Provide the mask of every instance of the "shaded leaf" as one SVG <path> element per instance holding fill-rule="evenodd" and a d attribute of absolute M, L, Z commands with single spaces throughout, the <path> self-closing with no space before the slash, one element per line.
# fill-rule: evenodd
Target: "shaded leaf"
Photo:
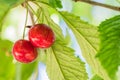
<path fill-rule="evenodd" d="M 65 42 L 63 40 L 61 41 L 56 41 L 54 45 L 53 44 L 52 48 L 48 49 L 47 52 L 47 64 L 46 62 L 47 68 L 47 72 L 50 79 L 51 80 L 87 80 L 88 77 L 87 76 L 86 70 L 85 69 L 85 65 L 79 58 L 75 57 L 74 53 L 73 55 L 74 51 L 70 48 L 65 46 L 67 45 L 63 43 Z"/>
<path fill-rule="evenodd" d="M 98 53 L 97 57 L 100 59 L 101 63 L 103 66 L 107 71 L 110 77 L 113 79 L 115 78 L 116 74 L 117 71 L 119 66 L 120 66 L 120 15 L 118 16 L 116 16 L 101 23 L 99 27 L 100 35 L 100 41 L 101 39 L 100 47 L 100 51 Z"/>
<path fill-rule="evenodd" d="M 104 80 L 102 78 L 97 75 L 94 75 L 91 80 Z"/>
<path fill-rule="evenodd" d="M 61 0 L 35 0 L 38 1 L 41 3 L 44 3 L 54 8 L 62 8 L 62 5 Z"/>
<path fill-rule="evenodd" d="M 35 73 L 33 72 L 38 72 L 37 67 L 38 62 L 37 64 L 37 62 L 33 62 L 28 64 L 25 64 L 17 62 L 15 65 L 16 66 L 15 69 L 15 75 L 14 73 L 15 77 L 15 80 L 29 80 L 29 78 Z M 37 75 L 37 74 L 36 73 L 36 75 Z"/>
<path fill-rule="evenodd" d="M 99 48 L 99 38 L 98 36 L 99 34 L 97 30 L 98 30 L 98 28 L 94 26 L 90 25 L 89 24 L 84 22 L 80 20 L 80 18 L 74 15 L 67 12 L 60 12 L 60 14 L 68 26 L 69 27 L 70 27 L 74 34 L 79 44 L 82 51 L 82 54 L 86 60 L 90 65 L 96 74 L 103 78 L 105 80 L 110 80 L 110 79 L 106 72 L 100 63 L 98 59 L 95 58 L 97 52 Z"/>
<path fill-rule="evenodd" d="M 0 61 L 1 59 L 0 64 L 0 80 L 13 80 L 15 76 L 14 77 L 15 71 L 15 66 L 12 62 L 13 58 L 11 54 L 11 52 L 12 42 L 11 42 L 7 40 L 1 40 L 0 38 Z"/>
<path fill-rule="evenodd" d="M 22 64 L 22 68 L 21 66 L 22 70 L 20 71 L 22 71 L 21 75 L 22 73 L 21 77 L 21 80 L 28 80 L 28 77 L 29 79 L 32 75 L 34 71 L 34 73 L 38 72 L 37 66 L 39 66 L 37 64 L 39 63 L 35 61 L 36 62 L 33 62 L 29 64 Z M 37 74 L 36 75 L 37 77 Z"/>
<path fill-rule="evenodd" d="M 49 0 L 50 7 L 51 6 L 54 8 L 58 8 L 56 7 L 61 8 L 62 8 L 61 0 Z"/>

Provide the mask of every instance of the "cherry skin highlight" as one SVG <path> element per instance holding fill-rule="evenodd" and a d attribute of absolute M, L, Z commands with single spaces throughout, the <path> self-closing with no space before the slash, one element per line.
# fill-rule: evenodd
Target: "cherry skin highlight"
<path fill-rule="evenodd" d="M 53 44 L 55 40 L 55 36 L 54 33 L 50 27 L 44 24 L 37 24 L 33 26 L 29 31 L 29 39 L 30 41 L 35 47 L 40 48 L 47 48 L 51 46 L 53 45 L 51 44 Z"/>
<path fill-rule="evenodd" d="M 36 59 L 38 54 L 37 55 L 37 51 L 34 47 L 30 42 L 31 41 L 25 40 L 21 40 L 23 39 L 16 41 L 13 47 L 13 48 L 12 52 L 15 59 L 20 62 L 25 63 L 29 63 L 35 60 Z"/>

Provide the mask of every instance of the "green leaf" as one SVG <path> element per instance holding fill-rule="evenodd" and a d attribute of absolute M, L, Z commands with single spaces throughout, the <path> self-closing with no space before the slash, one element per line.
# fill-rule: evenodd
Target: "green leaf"
<path fill-rule="evenodd" d="M 92 20 L 92 18 L 93 18 L 91 14 L 92 8 L 92 6 L 88 4 L 80 2 L 73 2 L 73 4 L 72 13 L 78 16 L 82 16 L 84 19 L 88 20 Z"/>
<path fill-rule="evenodd" d="M 24 1 L 25 0 L 0 0 L 0 30 L 1 32 L 2 25 L 5 18 L 5 17 L 11 8 L 14 7 Z"/>
<path fill-rule="evenodd" d="M 104 80 L 102 78 L 97 75 L 94 75 L 91 80 Z"/>
<path fill-rule="evenodd" d="M 98 36 L 99 34 L 97 30 L 98 30 L 98 28 L 94 26 L 90 25 L 89 24 L 84 22 L 80 20 L 80 18 L 74 15 L 67 12 L 59 12 L 62 17 L 68 26 L 69 27 L 70 27 L 74 34 L 79 44 L 82 51 L 82 54 L 86 60 L 92 68 L 96 74 L 103 78 L 105 80 L 110 80 L 109 76 L 108 75 L 102 66 L 97 58 L 95 58 L 97 52 L 99 48 L 99 38 Z"/>
<path fill-rule="evenodd" d="M 50 7 L 51 6 L 54 8 L 58 8 L 56 7 L 61 8 L 62 8 L 61 0 L 49 0 Z"/>
<path fill-rule="evenodd" d="M 0 61 L 1 59 L 0 64 L 0 80 L 13 80 L 14 78 L 15 70 L 15 66 L 12 62 L 13 58 L 11 54 L 11 48 L 13 43 L 7 40 L 1 40 L 0 38 Z"/>
<path fill-rule="evenodd" d="M 44 3 L 54 8 L 62 8 L 62 5 L 61 0 L 36 0 L 42 3 Z"/>
<path fill-rule="evenodd" d="M 29 79 L 34 73 L 35 72 L 36 76 L 39 74 L 36 74 L 37 71 L 38 73 L 37 66 L 38 63 L 37 62 L 33 62 L 28 64 L 25 64 L 17 62 L 15 66 L 16 66 L 15 70 L 16 68 L 15 73 L 15 80 L 29 80 Z"/>
<path fill-rule="evenodd" d="M 88 79 L 87 74 L 85 69 L 85 65 L 79 58 L 75 57 L 74 53 L 73 55 L 74 51 L 70 48 L 65 46 L 67 45 L 63 43 L 65 42 L 63 40 L 61 41 L 56 41 L 54 45 L 53 45 L 51 49 L 50 47 L 47 51 L 47 64 L 46 62 L 47 68 L 47 72 L 50 79 L 51 80 L 86 80 Z"/>
<path fill-rule="evenodd" d="M 34 63 L 26 64 L 22 64 L 22 74 L 21 72 L 22 76 L 21 74 L 21 80 L 28 80 L 28 78 L 30 78 L 34 71 L 37 77 L 36 71 L 37 72 L 38 72 L 37 65 L 38 67 L 37 63 L 38 64 L 37 62 L 32 62 Z"/>
<path fill-rule="evenodd" d="M 8 5 L 4 4 L 0 5 L 0 11 L 1 9 L 0 14 L 0 30 L 1 32 L 3 22 L 5 17 L 7 14 L 9 10 L 10 9 Z"/>
<path fill-rule="evenodd" d="M 118 16 L 116 16 L 101 23 L 99 27 L 100 35 L 100 41 L 101 39 L 100 47 L 100 51 L 98 53 L 97 57 L 100 59 L 101 63 L 107 71 L 110 77 L 113 79 L 115 78 L 116 74 L 117 71 L 119 66 L 120 66 L 120 22 L 119 24 L 120 20 L 120 15 Z"/>
<path fill-rule="evenodd" d="M 72 41 L 69 33 L 67 29 L 65 38 L 64 42 L 69 45 L 71 44 L 71 40 Z"/>

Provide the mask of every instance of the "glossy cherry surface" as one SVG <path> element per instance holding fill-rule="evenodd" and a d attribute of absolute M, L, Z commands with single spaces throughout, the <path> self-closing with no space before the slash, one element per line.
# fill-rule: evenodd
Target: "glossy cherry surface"
<path fill-rule="evenodd" d="M 35 60 L 36 59 L 38 54 L 37 55 L 37 51 L 34 47 L 30 42 L 31 41 L 25 40 L 21 40 L 23 39 L 16 41 L 13 47 L 13 51 L 12 52 L 15 59 L 20 62 L 25 63 L 29 63 Z"/>
<path fill-rule="evenodd" d="M 55 37 L 54 33 L 50 27 L 44 24 L 37 24 L 33 26 L 29 31 L 29 39 L 32 44 L 36 47 L 41 48 L 47 48 L 51 46 L 54 42 L 55 41 Z"/>

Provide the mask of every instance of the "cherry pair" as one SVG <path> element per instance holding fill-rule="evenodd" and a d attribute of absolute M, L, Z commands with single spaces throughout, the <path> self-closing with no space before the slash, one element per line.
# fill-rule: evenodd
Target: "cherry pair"
<path fill-rule="evenodd" d="M 45 24 L 35 24 L 29 31 L 28 35 L 29 39 L 30 40 L 19 39 L 21 40 L 16 41 L 13 47 L 13 51 L 12 52 L 15 59 L 20 62 L 25 63 L 29 63 L 33 61 L 37 58 L 38 52 L 37 54 L 37 49 L 35 48 L 49 48 L 54 42 L 55 41 L 55 37 L 54 33 L 50 27 Z"/>

